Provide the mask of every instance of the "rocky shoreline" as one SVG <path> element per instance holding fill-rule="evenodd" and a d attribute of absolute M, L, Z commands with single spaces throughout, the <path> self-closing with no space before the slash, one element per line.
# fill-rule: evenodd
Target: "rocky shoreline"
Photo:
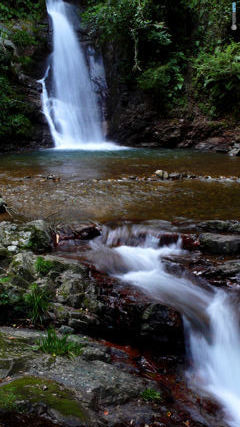
<path fill-rule="evenodd" d="M 86 224 L 70 232 L 67 227 L 54 230 L 41 220 L 20 224 L 5 221 L 0 223 L 0 282 L 1 326 L 0 333 L 2 345 L 1 382 L 0 393 L 6 393 L 5 406 L 0 408 L 0 422 L 5 426 L 14 425 L 5 420 L 10 410 L 11 418 L 21 417 L 18 425 L 30 425 L 35 416 L 42 426 L 52 422 L 60 426 L 108 425 L 113 426 L 131 425 L 136 426 L 188 426 L 195 427 L 215 425 L 225 425 L 218 417 L 217 406 L 188 389 L 184 377 L 185 366 L 184 333 L 181 317 L 175 309 L 152 301 L 139 290 L 131 287 L 107 275 L 81 256 L 70 253 L 66 259 L 65 247 L 84 245 L 97 234 L 102 233 L 101 228 Z M 165 269 L 174 274 L 185 275 L 203 286 L 209 281 L 213 285 L 234 289 L 239 282 L 240 268 L 240 244 L 238 235 L 240 226 L 238 221 L 207 221 L 196 224 L 195 229 L 187 230 L 185 225 L 176 232 L 159 232 L 159 245 L 169 245 L 181 237 L 183 247 L 190 252 L 188 257 L 165 258 Z M 46 330 L 50 325 L 56 327 L 60 334 L 70 334 L 69 339 L 84 346 L 81 355 L 73 359 L 45 354 L 36 349 L 36 341 L 47 332 L 36 331 L 29 312 L 21 305 L 34 282 L 41 290 L 48 293 L 49 304 L 41 328 Z M 59 403 L 63 398 L 68 400 L 66 407 Z M 151 389 L 150 398 L 143 393 Z M 31 389 L 31 398 L 24 393 Z"/>

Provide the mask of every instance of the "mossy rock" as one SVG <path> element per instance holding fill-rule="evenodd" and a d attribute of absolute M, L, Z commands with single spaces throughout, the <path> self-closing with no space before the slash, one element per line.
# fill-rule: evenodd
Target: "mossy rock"
<path fill-rule="evenodd" d="M 18 374 L 17 373 L 24 368 L 29 358 L 32 358 L 34 355 L 32 348 L 28 341 L 23 338 L 18 338 L 10 336 L 12 335 L 7 335 L 0 333 L 0 378 L 4 378 L 8 375 Z M 0 398 L 0 409 L 1 407 L 1 396 Z"/>
<path fill-rule="evenodd" d="M 27 407 L 41 403 L 47 405 L 49 411 L 54 411 L 54 415 L 57 419 L 65 422 L 69 425 L 88 425 L 88 415 L 86 411 L 76 399 L 73 393 L 56 382 L 47 379 L 30 376 L 23 376 L 16 379 L 7 384 L 2 385 L 0 388 L 0 409 L 10 410 Z"/>
<path fill-rule="evenodd" d="M 2 247 L 8 248 L 14 246 L 16 253 L 24 249 L 31 250 L 36 253 L 43 253 L 51 250 L 52 239 L 51 238 L 49 227 L 44 221 L 40 220 L 36 220 L 25 224 L 24 225 L 20 225 L 4 221 L 5 222 L 0 223 L 0 243 Z"/>
<path fill-rule="evenodd" d="M 36 253 L 43 253 L 49 251 L 51 248 L 52 239 L 51 238 L 48 225 L 42 220 L 38 220 L 27 223 L 26 226 L 22 229 L 26 232 L 30 232 L 31 234 L 29 240 L 24 247 L 24 248 L 29 249 Z"/>
<path fill-rule="evenodd" d="M 50 259 L 46 257 L 38 256 L 34 265 L 36 272 L 42 277 L 47 276 L 51 271 L 51 279 L 55 279 L 58 275 L 66 270 L 67 266 L 63 263 L 57 260 L 51 259 Z"/>

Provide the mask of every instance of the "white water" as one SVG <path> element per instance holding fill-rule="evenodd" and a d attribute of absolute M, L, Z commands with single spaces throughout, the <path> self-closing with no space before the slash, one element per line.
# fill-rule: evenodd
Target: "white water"
<path fill-rule="evenodd" d="M 190 345 L 193 367 L 187 374 L 190 384 L 204 394 L 213 397 L 221 404 L 225 415 L 225 420 L 230 427 L 240 427 L 240 344 L 239 313 L 231 294 L 208 286 L 206 289 L 193 283 L 185 277 L 177 277 L 167 272 L 164 267 L 163 257 L 187 254 L 181 250 L 181 242 L 168 246 L 158 247 L 158 239 L 153 233 L 147 236 L 140 246 L 130 246 L 132 238 L 137 236 L 136 229 L 132 229 L 134 236 L 130 236 L 130 232 L 123 227 L 106 233 L 102 240 L 98 237 L 92 245 L 93 251 L 103 251 L 103 257 L 106 257 L 106 248 L 108 259 L 106 263 L 111 274 L 140 288 L 154 299 L 172 306 L 184 315 L 187 333 L 189 334 Z M 121 246 L 116 246 L 125 239 L 125 243 Z M 112 257 L 115 262 L 110 262 Z"/>
<path fill-rule="evenodd" d="M 123 149 L 112 143 L 105 141 L 102 128 L 101 120 L 101 116 L 93 83 L 90 78 L 90 73 L 95 76 L 99 71 L 99 65 L 91 58 L 89 71 L 86 61 L 83 50 L 78 40 L 77 34 L 75 33 L 69 12 L 71 11 L 71 6 L 67 5 L 61 0 L 47 0 L 47 9 L 48 13 L 51 18 L 53 27 L 53 45 L 52 62 L 42 80 L 42 97 L 43 111 L 48 122 L 55 145 L 56 149 L 62 149 L 107 150 Z M 47 90 L 46 81 L 50 76 L 52 81 L 51 90 Z M 94 72 L 94 66 L 97 68 Z"/>

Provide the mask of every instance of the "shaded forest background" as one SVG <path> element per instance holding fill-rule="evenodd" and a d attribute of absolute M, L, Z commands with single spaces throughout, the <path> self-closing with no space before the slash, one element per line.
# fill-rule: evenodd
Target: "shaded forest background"
<path fill-rule="evenodd" d="M 240 42 L 239 31 L 231 32 L 231 2 L 227 0 L 136 0 L 105 0 L 101 1 L 85 0 L 73 2 L 83 8 L 82 21 L 86 32 L 98 48 L 102 50 L 107 58 L 110 47 L 114 52 L 115 60 L 112 64 L 116 69 L 120 84 L 124 85 L 125 91 L 137 91 L 147 98 L 154 109 L 161 117 L 186 117 L 193 120 L 196 115 L 204 115 L 210 120 L 225 117 L 237 122 L 240 106 Z M 30 0 L 1 0 L 0 8 L 0 140 L 14 138 L 19 140 L 32 137 L 36 112 L 26 93 L 26 76 L 34 75 L 40 57 L 48 54 L 48 42 L 46 38 L 47 24 L 45 2 L 41 0 L 34 2 Z"/>

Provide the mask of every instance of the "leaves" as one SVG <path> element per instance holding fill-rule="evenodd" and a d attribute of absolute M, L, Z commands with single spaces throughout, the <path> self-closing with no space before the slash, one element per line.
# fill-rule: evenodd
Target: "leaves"
<path fill-rule="evenodd" d="M 195 81 L 196 86 L 199 93 L 204 92 L 208 98 L 210 103 L 219 110 L 230 111 L 235 109 L 239 109 L 240 103 L 240 89 L 239 85 L 240 75 L 240 43 L 233 42 L 225 47 L 218 47 L 215 49 L 213 54 L 202 51 L 194 61 Z"/>
<path fill-rule="evenodd" d="M 47 292 L 43 289 L 42 289 L 35 283 L 31 285 L 29 293 L 24 294 L 24 300 L 26 304 L 29 309 L 31 318 L 33 324 L 42 323 L 45 316 L 47 312 L 49 304 L 48 296 Z"/>
<path fill-rule="evenodd" d="M 131 51 L 132 69 L 136 71 L 141 71 L 139 55 L 142 45 L 149 42 L 161 46 L 166 46 L 171 44 L 171 39 L 166 27 L 163 22 L 155 21 L 152 11 L 153 0 L 105 0 L 93 6 L 89 7 L 83 15 L 83 20 L 89 25 L 91 34 L 96 40 L 100 44 L 111 41 L 118 41 Z"/>
<path fill-rule="evenodd" d="M 70 358 L 77 356 L 81 354 L 84 346 L 83 344 L 78 344 L 74 342 L 70 341 L 68 335 L 61 337 L 57 335 L 55 329 L 49 329 L 46 337 L 42 338 L 38 343 L 38 349 L 46 353 L 48 353 L 55 357 L 58 356 L 62 356 L 66 355 Z"/>

